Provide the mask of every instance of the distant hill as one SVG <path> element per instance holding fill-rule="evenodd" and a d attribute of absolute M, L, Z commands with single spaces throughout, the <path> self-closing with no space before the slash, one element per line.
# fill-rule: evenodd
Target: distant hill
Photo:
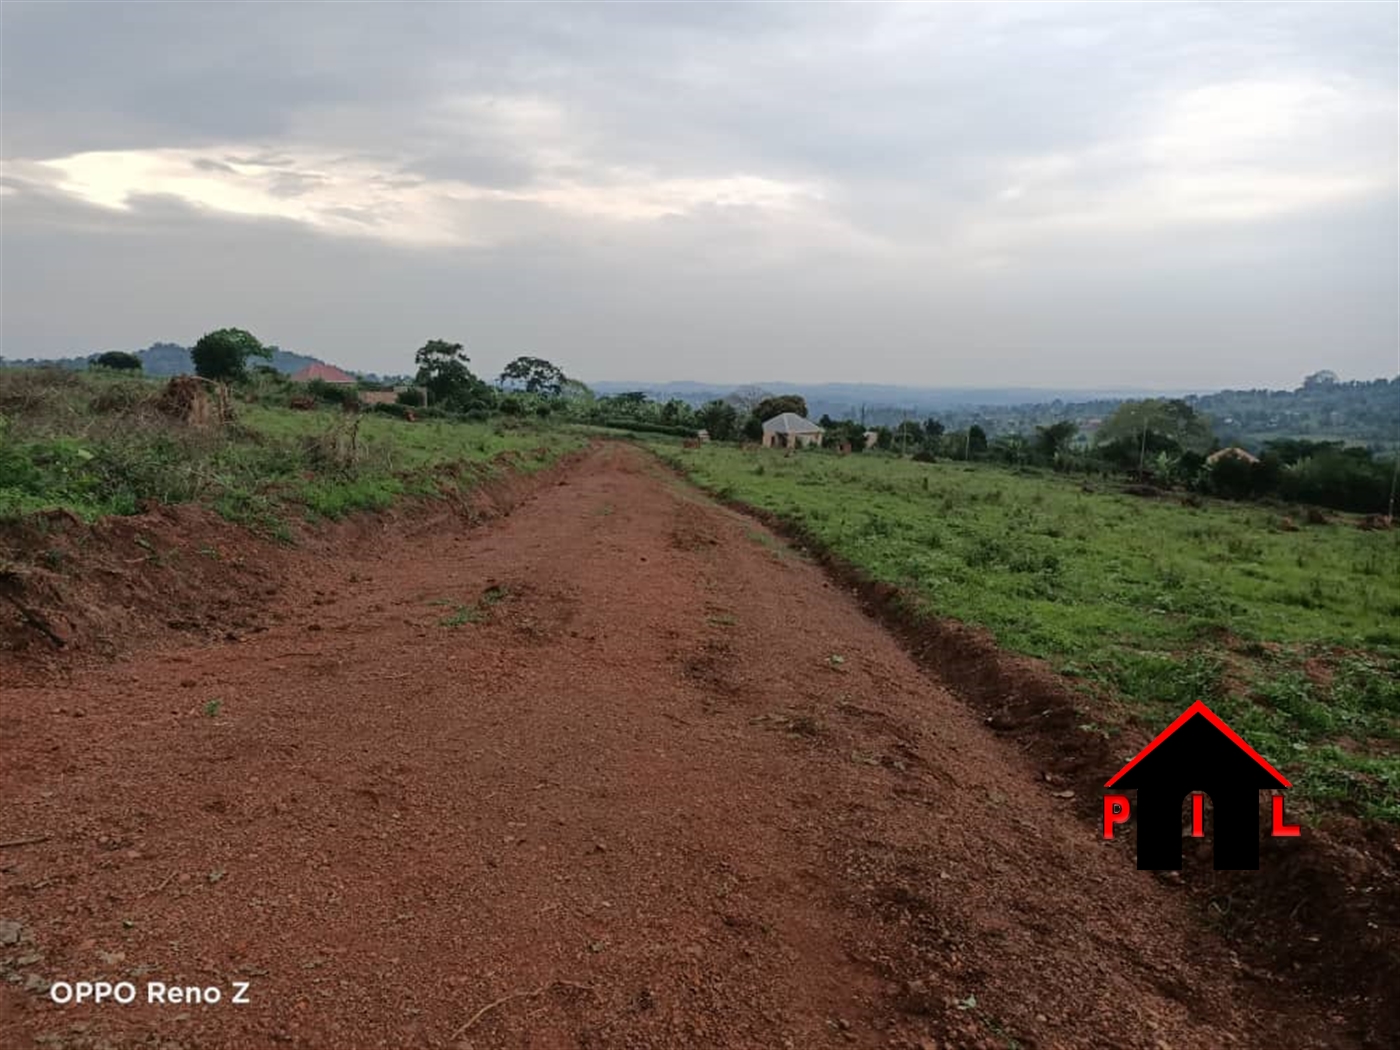
<path fill-rule="evenodd" d="M 145 349 L 133 352 L 142 362 L 143 371 L 148 375 L 169 376 L 194 372 L 188 348 L 178 344 L 157 342 Z M 53 359 L 0 360 L 0 366 L 37 367 L 44 366 L 83 370 L 102 352 L 98 351 L 84 356 Z M 322 359 L 272 347 L 271 366 L 282 372 L 292 374 Z"/>

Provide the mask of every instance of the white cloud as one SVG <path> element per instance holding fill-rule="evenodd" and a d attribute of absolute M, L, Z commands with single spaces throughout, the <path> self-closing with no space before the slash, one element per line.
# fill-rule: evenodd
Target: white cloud
<path fill-rule="evenodd" d="M 1297 79 L 1229 81 L 1164 95 L 1143 112 L 1140 133 L 1102 141 L 1077 152 L 1057 152 L 1014 159 L 997 176 L 1002 188 L 987 205 L 970 215 L 963 229 L 970 244 L 1003 248 L 1079 233 L 1134 235 L 1168 228 L 1259 222 L 1394 192 L 1398 180 L 1394 159 L 1394 103 L 1378 94 L 1320 81 Z"/>
<path fill-rule="evenodd" d="M 139 197 L 169 195 L 196 207 L 238 216 L 292 220 L 332 234 L 363 236 L 421 245 L 485 245 L 501 243 L 537 224 L 523 223 L 517 230 L 499 214 L 500 207 L 524 205 L 565 217 L 639 223 L 687 214 L 702 208 L 742 208 L 792 212 L 822 199 L 816 184 L 785 181 L 749 174 L 662 178 L 643 171 L 615 168 L 593 172 L 593 179 L 541 177 L 530 185 L 503 190 L 450 179 L 431 180 L 386 170 L 382 164 L 327 152 L 304 152 L 278 143 L 276 157 L 264 160 L 270 149 L 257 144 L 237 143 L 214 149 L 169 149 L 87 152 L 12 167 L 12 174 L 27 174 L 83 201 L 110 209 L 128 210 Z"/>

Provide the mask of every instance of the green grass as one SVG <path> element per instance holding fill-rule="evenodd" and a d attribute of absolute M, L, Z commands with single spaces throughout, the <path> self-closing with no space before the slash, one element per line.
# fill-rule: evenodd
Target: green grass
<path fill-rule="evenodd" d="M 236 403 L 233 423 L 201 430 L 167 418 L 155 408 L 163 383 L 132 376 L 5 368 L 0 371 L 0 520 L 62 507 L 86 519 L 138 513 L 145 503 L 202 503 L 230 520 L 283 539 L 291 539 L 288 518 L 337 519 L 358 511 L 383 509 L 404 495 L 460 494 L 508 468 L 521 473 L 540 469 L 585 441 L 584 436 L 532 420 L 474 423 L 435 419 L 412 423 L 372 412 L 350 417 L 337 409 L 298 411 L 272 405 Z"/>
<path fill-rule="evenodd" d="M 650 445 L 712 491 L 770 511 L 801 525 L 847 560 L 879 579 L 902 586 L 926 613 L 984 626 L 1009 650 L 1042 658 L 1091 692 L 1104 689 L 1126 700 L 1132 717 L 1154 732 L 1195 699 L 1204 699 L 1295 781 L 1304 799 L 1346 806 L 1369 816 L 1400 821 L 1400 531 L 1364 532 L 1343 522 L 1280 531 L 1280 509 L 1210 502 L 1199 508 L 1106 491 L 1083 492 L 1079 479 L 957 463 L 920 464 L 886 455 L 778 454 L 711 445 L 693 451 L 657 440 Z M 1096 714 L 1088 720 L 1112 732 L 1112 721 Z"/>

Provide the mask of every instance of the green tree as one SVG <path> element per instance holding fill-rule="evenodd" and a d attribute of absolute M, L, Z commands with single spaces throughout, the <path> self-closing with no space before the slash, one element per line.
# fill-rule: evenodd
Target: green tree
<path fill-rule="evenodd" d="M 985 431 L 979 424 L 973 424 L 968 428 L 965 450 L 965 457 L 970 458 L 986 454 L 988 446 L 988 439 Z"/>
<path fill-rule="evenodd" d="M 894 438 L 896 446 L 903 452 L 915 450 L 920 447 L 924 438 L 924 431 L 922 425 L 912 420 L 903 420 L 894 430 Z"/>
<path fill-rule="evenodd" d="M 241 378 L 245 373 L 249 358 L 270 359 L 270 352 L 259 340 L 246 330 L 234 328 L 225 328 L 204 334 L 190 351 L 196 374 L 203 378 L 224 382 Z"/>
<path fill-rule="evenodd" d="M 101 354 L 92 362 L 93 366 L 108 369 L 124 371 L 132 370 L 137 371 L 142 370 L 142 361 L 136 354 L 119 351 L 109 351 Z"/>
<path fill-rule="evenodd" d="M 924 421 L 923 428 L 926 440 L 931 443 L 937 442 L 943 434 L 945 430 L 944 424 L 933 418 L 929 418 Z"/>
<path fill-rule="evenodd" d="M 462 345 L 436 339 L 431 340 L 416 352 L 415 361 L 418 367 L 414 382 L 428 391 L 431 403 L 458 407 L 463 409 L 492 404 L 491 389 L 469 369 L 469 360 Z"/>
<path fill-rule="evenodd" d="M 1035 453 L 1046 462 L 1053 463 L 1067 450 L 1078 432 L 1078 426 L 1074 421 L 1064 420 L 1046 426 L 1038 426 L 1035 441 Z"/>
<path fill-rule="evenodd" d="M 596 400 L 595 394 L 586 384 L 579 380 L 567 377 L 561 385 L 560 396 L 574 406 L 579 407 L 590 405 Z"/>
<path fill-rule="evenodd" d="M 696 421 L 700 428 L 705 429 L 712 440 L 726 441 L 736 439 L 738 432 L 738 413 L 733 405 L 723 400 L 714 400 L 703 405 L 696 411 Z"/>
<path fill-rule="evenodd" d="M 761 423 L 785 412 L 791 412 L 805 418 L 807 414 L 807 405 L 804 398 L 799 395 L 791 394 L 766 397 L 758 402 L 752 409 L 753 415 L 757 417 Z"/>
<path fill-rule="evenodd" d="M 1143 471 L 1149 451 L 1202 451 L 1210 447 L 1213 437 L 1209 424 L 1185 401 L 1178 399 L 1148 399 L 1123 403 L 1101 426 L 1097 435 L 1099 444 L 1118 444 L 1120 460 L 1129 447 L 1135 447 L 1138 472 Z"/>
<path fill-rule="evenodd" d="M 499 381 L 502 386 L 510 385 L 522 388 L 528 393 L 552 397 L 559 395 L 567 378 L 561 369 L 547 360 L 536 357 L 521 356 L 510 362 L 501 373 Z"/>
<path fill-rule="evenodd" d="M 693 415 L 689 405 L 678 399 L 671 399 L 661 406 L 660 418 L 663 423 L 669 425 L 687 425 Z"/>

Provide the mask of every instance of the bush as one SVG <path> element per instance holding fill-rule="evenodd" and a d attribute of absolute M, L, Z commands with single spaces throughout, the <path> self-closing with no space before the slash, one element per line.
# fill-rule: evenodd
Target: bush
<path fill-rule="evenodd" d="M 358 402 L 358 391 L 353 387 L 344 385 L 328 383 L 319 379 L 313 379 L 306 384 L 308 393 L 318 401 L 329 404 L 341 406 L 354 402 Z"/>
<path fill-rule="evenodd" d="M 92 363 L 93 367 L 127 371 L 142 371 L 142 363 L 140 358 L 134 354 L 120 351 L 110 351 L 100 354 Z"/>

